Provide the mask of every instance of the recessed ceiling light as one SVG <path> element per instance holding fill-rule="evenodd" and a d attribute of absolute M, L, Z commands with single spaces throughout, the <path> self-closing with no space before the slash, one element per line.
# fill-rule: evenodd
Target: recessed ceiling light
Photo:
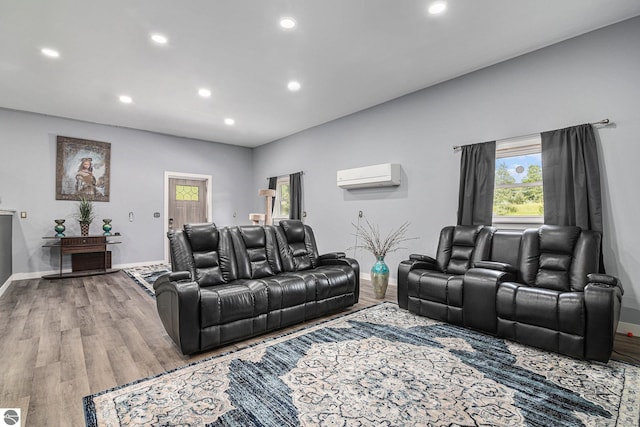
<path fill-rule="evenodd" d="M 293 18 L 289 17 L 285 17 L 280 19 L 280 26 L 284 29 L 292 29 L 296 26 L 296 22 Z"/>
<path fill-rule="evenodd" d="M 161 45 L 167 44 L 168 40 L 167 37 L 161 34 L 159 34 L 155 33 L 157 34 L 152 34 L 151 37 L 152 41 L 153 41 L 158 44 L 163 44 Z"/>
<path fill-rule="evenodd" d="M 204 88 L 200 88 L 198 91 L 198 94 L 202 97 L 207 98 L 211 96 L 211 91 L 208 89 Z"/>
<path fill-rule="evenodd" d="M 127 104 L 129 104 L 133 102 L 133 100 L 130 96 L 126 95 L 120 95 L 119 98 L 120 102 Z"/>
<path fill-rule="evenodd" d="M 448 4 L 444 1 L 436 1 L 429 6 L 428 9 L 429 14 L 436 15 L 442 13 L 446 10 Z"/>
<path fill-rule="evenodd" d="M 42 54 L 49 57 L 54 58 L 58 58 L 60 55 L 58 51 L 50 48 L 42 48 L 41 51 Z"/>
<path fill-rule="evenodd" d="M 225 124 L 230 126 L 235 124 L 235 120 L 231 118 L 225 118 L 224 121 Z"/>
<path fill-rule="evenodd" d="M 290 81 L 287 86 L 290 91 L 296 91 L 300 90 L 301 86 L 299 82 L 297 81 Z"/>

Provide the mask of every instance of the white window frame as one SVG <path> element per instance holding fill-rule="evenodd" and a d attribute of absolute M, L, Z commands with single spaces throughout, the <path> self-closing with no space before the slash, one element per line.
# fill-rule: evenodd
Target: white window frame
<path fill-rule="evenodd" d="M 533 134 L 519 137 L 500 140 L 496 142 L 496 160 L 503 158 L 519 156 L 524 155 L 541 153 L 541 134 Z M 529 227 L 542 225 L 544 222 L 544 214 L 537 216 L 493 216 L 492 221 L 493 225 L 497 227 L 507 228 L 524 229 Z M 512 185 L 515 187 L 521 187 L 529 185 L 533 186 L 538 184 L 532 184 L 523 183 Z"/>
<path fill-rule="evenodd" d="M 275 221 L 279 221 L 285 219 L 289 219 L 289 215 L 284 215 L 280 212 L 281 190 L 281 186 L 284 184 L 290 186 L 290 178 L 288 174 L 283 176 L 278 176 L 276 186 L 276 197 L 274 202 L 274 206 L 272 218 Z"/>

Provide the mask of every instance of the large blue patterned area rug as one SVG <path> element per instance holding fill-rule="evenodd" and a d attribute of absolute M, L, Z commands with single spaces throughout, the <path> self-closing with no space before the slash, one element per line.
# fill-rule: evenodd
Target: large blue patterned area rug
<path fill-rule="evenodd" d="M 171 265 L 162 263 L 158 264 L 148 265 L 124 269 L 125 273 L 131 277 L 147 294 L 154 298 L 155 298 L 155 292 L 153 288 L 153 282 L 160 276 L 171 271 Z"/>
<path fill-rule="evenodd" d="M 585 362 L 538 350 L 411 314 L 390 303 L 384 303 L 354 313 L 146 379 L 84 398 L 86 421 L 89 426 L 171 425 L 242 426 L 481 426 L 637 426 L 640 412 L 640 367 L 613 361 L 606 364 Z"/>

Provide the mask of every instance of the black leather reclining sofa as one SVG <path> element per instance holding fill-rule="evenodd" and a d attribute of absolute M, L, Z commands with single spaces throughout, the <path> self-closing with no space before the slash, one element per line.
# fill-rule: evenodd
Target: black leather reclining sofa
<path fill-rule="evenodd" d="M 172 272 L 158 278 L 154 284 L 158 313 L 167 332 L 184 355 L 195 353 L 278 329 L 343 309 L 357 303 L 359 296 L 359 264 L 339 252 L 319 255 L 312 229 L 299 220 L 281 221 L 279 226 L 243 226 L 228 228 L 217 228 L 213 223 L 185 225 L 184 231 L 169 231 Z"/>
<path fill-rule="evenodd" d="M 545 225 L 539 228 L 520 231 L 497 230 L 492 227 L 478 226 L 450 226 L 442 229 L 435 259 L 424 255 L 411 255 L 409 260 L 401 262 L 398 271 L 398 306 L 420 315 L 471 328 L 521 343 L 577 358 L 607 362 L 610 358 L 619 318 L 623 289 L 618 279 L 610 275 L 598 274 L 601 234 L 593 231 L 583 231 L 578 227 Z"/>

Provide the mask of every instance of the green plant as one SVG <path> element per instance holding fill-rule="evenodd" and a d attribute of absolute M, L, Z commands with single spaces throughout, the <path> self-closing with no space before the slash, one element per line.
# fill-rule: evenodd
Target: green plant
<path fill-rule="evenodd" d="M 406 222 L 396 229 L 391 231 L 386 237 L 382 238 L 378 227 L 371 224 L 366 217 L 364 217 L 365 225 L 357 225 L 352 223 L 356 230 L 353 234 L 356 237 L 356 245 L 348 249 L 355 249 L 357 248 L 364 249 L 370 252 L 377 258 L 384 257 L 389 253 L 402 249 L 399 244 L 405 241 L 418 239 L 405 237 L 407 231 L 410 223 Z M 362 240 L 361 244 L 357 243 L 358 240 Z"/>
<path fill-rule="evenodd" d="M 95 211 L 93 201 L 81 195 L 79 199 L 78 210 L 76 214 L 76 217 L 80 224 L 91 224 L 91 223 L 95 217 Z"/>

